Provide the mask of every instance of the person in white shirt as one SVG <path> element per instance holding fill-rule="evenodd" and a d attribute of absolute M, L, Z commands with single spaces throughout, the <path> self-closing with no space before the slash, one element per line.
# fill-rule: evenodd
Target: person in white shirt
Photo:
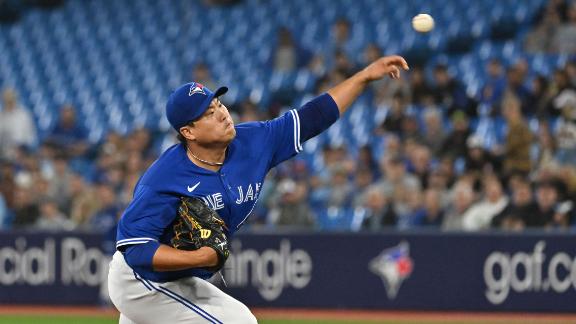
<path fill-rule="evenodd" d="M 14 156 L 15 151 L 19 146 L 34 147 L 37 142 L 37 133 L 36 126 L 29 111 L 19 105 L 17 101 L 17 97 L 16 93 L 13 89 L 7 88 L 2 93 L 2 110 L 0 110 L 0 156 L 9 158 Z"/>
<path fill-rule="evenodd" d="M 462 224 L 464 231 L 477 231 L 487 229 L 490 227 L 492 218 L 503 210 L 508 205 L 508 197 L 504 194 L 501 183 L 497 177 L 486 177 L 483 183 L 484 198 L 475 204 L 471 206 L 469 210 L 463 215 Z"/>

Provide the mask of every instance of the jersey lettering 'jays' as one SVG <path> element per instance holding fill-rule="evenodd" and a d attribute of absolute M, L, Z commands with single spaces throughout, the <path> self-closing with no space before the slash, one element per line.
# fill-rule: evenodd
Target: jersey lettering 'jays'
<path fill-rule="evenodd" d="M 271 168 L 295 155 L 301 150 L 300 133 L 300 122 L 297 111 L 292 110 L 273 120 L 240 124 L 236 126 L 236 137 L 228 146 L 224 163 L 221 169 L 216 172 L 201 168 L 190 161 L 182 144 L 176 144 L 164 152 L 144 174 L 137 183 L 132 201 L 125 211 L 119 223 L 117 239 L 117 248 L 122 251 L 126 246 L 156 241 L 167 245 L 173 235 L 170 225 L 176 217 L 180 196 L 200 197 L 208 206 L 218 212 L 227 225 L 229 237 L 240 228 L 256 204 L 266 175 Z M 136 269 L 141 276 L 150 280 L 167 281 L 189 276 L 210 277 L 211 273 L 201 269 L 192 269 L 180 271 L 160 272 L 143 269 Z"/>
<path fill-rule="evenodd" d="M 240 204 L 244 202 L 252 201 L 256 200 L 260 190 L 261 183 L 258 183 L 254 184 L 254 190 L 252 184 L 249 184 L 245 195 L 242 186 L 238 186 L 238 191 L 239 197 L 236 201 L 236 204 Z"/>

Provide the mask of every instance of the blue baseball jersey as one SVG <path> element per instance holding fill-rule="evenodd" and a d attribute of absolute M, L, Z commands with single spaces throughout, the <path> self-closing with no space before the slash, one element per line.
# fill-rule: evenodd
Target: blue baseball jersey
<path fill-rule="evenodd" d="M 171 226 L 177 215 L 180 196 L 199 197 L 220 215 L 227 225 L 229 238 L 242 226 L 256 204 L 265 176 L 271 168 L 297 154 L 302 149 L 300 139 L 300 118 L 297 110 L 291 110 L 271 121 L 243 123 L 236 126 L 236 136 L 228 147 L 224 163 L 218 173 L 200 167 L 189 160 L 184 144 L 176 144 L 165 151 L 142 176 L 135 187 L 133 199 L 123 214 L 118 224 L 116 248 L 121 251 L 129 245 L 142 244 L 153 241 L 168 245 L 173 235 Z M 192 269 L 179 271 L 159 272 L 143 268 L 135 270 L 144 278 L 155 281 L 162 282 L 189 276 L 208 278 L 213 274 L 203 269 Z"/>

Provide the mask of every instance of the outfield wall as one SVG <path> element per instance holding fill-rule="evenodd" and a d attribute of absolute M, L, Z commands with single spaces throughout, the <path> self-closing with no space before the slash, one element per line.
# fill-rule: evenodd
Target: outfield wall
<path fill-rule="evenodd" d="M 576 235 L 560 234 L 477 234 L 415 233 L 404 232 L 375 234 L 241 234 L 231 242 L 233 252 L 223 272 L 227 287 L 217 281 L 221 288 L 251 306 L 267 307 L 395 309 L 480 311 L 488 310 L 517 311 L 576 312 Z M 99 235 L 80 233 L 51 234 L 45 233 L 0 233 L 0 304 L 36 304 L 87 305 L 100 303 L 100 296 L 106 293 L 101 286 L 105 279 L 109 257 L 104 251 L 107 243 Z"/>

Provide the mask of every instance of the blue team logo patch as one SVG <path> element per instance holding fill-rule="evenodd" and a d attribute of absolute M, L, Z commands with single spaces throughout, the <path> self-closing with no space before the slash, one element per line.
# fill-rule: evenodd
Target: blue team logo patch
<path fill-rule="evenodd" d="M 396 296 L 400 287 L 404 280 L 410 276 L 413 270 L 413 261 L 409 254 L 409 244 L 404 241 L 395 246 L 384 250 L 376 257 L 370 261 L 369 268 L 373 273 L 377 275 L 382 279 L 389 299 L 394 299 Z"/>
<path fill-rule="evenodd" d="M 204 87 L 202 84 L 198 83 L 193 83 L 190 87 L 189 92 L 189 96 L 191 96 L 194 94 L 199 93 L 205 95 L 207 94 L 204 91 Z"/>

